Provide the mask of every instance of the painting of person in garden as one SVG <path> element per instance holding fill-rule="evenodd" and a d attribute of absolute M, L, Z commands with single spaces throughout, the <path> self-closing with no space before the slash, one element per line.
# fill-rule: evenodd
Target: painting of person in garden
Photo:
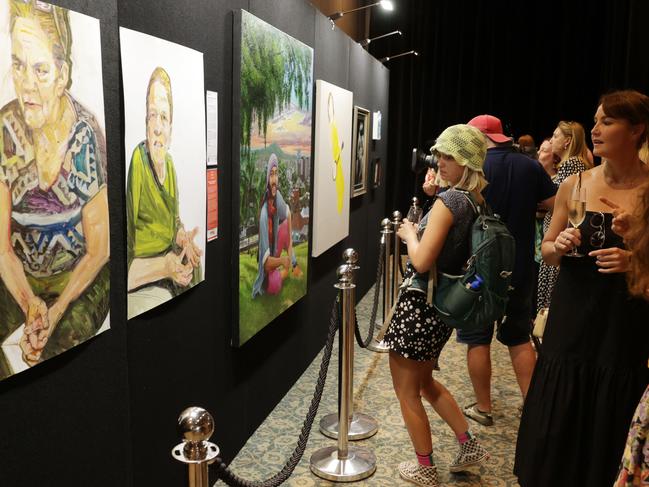
<path fill-rule="evenodd" d="M 55 356 L 85 341 L 108 327 L 109 299 L 109 225 L 106 146 L 103 128 L 103 94 L 98 20 L 39 1 L 31 0 L 0 1 L 0 30 L 10 33 L 7 42 L 0 38 L 0 59 L 10 72 L 0 74 L 0 79 L 11 79 L 11 86 L 0 84 L 0 99 L 4 100 L 0 109 L 0 344 L 0 380 Z M 94 113 L 74 95 L 80 84 L 86 88 L 87 101 L 100 110 Z M 78 62 L 80 50 L 85 52 L 84 62 Z"/>
<path fill-rule="evenodd" d="M 259 222 L 258 259 L 259 266 L 257 275 L 252 292 L 253 298 L 262 294 L 276 295 L 281 291 L 283 281 L 290 275 L 296 278 L 302 277 L 302 273 L 298 265 L 293 249 L 291 219 L 290 209 L 278 188 L 278 161 L 275 154 L 271 154 L 267 168 L 266 189 L 261 202 Z"/>
<path fill-rule="evenodd" d="M 239 266 L 239 302 L 238 333 L 234 341 L 240 346 L 305 295 L 308 250 L 311 162 L 311 142 L 313 49 L 242 10 L 241 43 L 240 151 Z"/>

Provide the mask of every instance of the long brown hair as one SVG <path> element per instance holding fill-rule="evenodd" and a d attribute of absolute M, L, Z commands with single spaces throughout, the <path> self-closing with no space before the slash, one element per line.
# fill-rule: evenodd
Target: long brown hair
<path fill-rule="evenodd" d="M 647 184 L 642 192 L 640 204 L 632 227 L 627 241 L 632 251 L 631 267 L 627 275 L 629 290 L 632 295 L 643 297 L 649 300 L 649 184 Z"/>

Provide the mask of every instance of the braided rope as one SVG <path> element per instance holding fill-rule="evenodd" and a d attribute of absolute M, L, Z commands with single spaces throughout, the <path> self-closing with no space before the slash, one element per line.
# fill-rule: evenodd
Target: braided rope
<path fill-rule="evenodd" d="M 315 391 L 294 451 L 284 466 L 277 474 L 263 481 L 251 481 L 239 477 L 228 469 L 227 464 L 218 456 L 214 463 L 218 477 L 231 487 L 277 487 L 288 479 L 303 456 L 315 417 L 319 407 L 327 376 L 335 335 L 340 323 L 341 309 L 341 300 L 339 294 L 335 300 L 332 310 L 328 334 Z"/>
<path fill-rule="evenodd" d="M 365 340 L 362 339 L 357 318 L 355 313 L 355 327 L 354 332 L 357 344 L 361 348 L 365 349 L 371 342 L 373 338 L 375 330 L 375 326 L 378 309 L 379 294 L 381 286 L 381 279 L 383 271 L 383 267 L 385 250 L 385 243 L 381 241 L 379 253 L 379 262 L 377 268 L 375 287 L 375 291 L 373 299 L 373 304 L 369 327 L 367 336 Z"/>

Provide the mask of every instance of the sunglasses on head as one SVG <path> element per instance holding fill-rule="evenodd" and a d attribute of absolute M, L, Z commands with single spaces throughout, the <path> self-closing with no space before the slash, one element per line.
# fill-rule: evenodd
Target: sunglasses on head
<path fill-rule="evenodd" d="M 592 215 L 589 222 L 591 227 L 596 230 L 590 237 L 590 243 L 592 247 L 597 248 L 602 248 L 606 238 L 605 227 L 605 215 L 601 212 L 597 212 Z"/>

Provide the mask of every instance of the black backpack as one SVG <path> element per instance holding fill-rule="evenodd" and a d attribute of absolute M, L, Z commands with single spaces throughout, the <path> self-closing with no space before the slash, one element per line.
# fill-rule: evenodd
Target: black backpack
<path fill-rule="evenodd" d="M 470 193 L 464 193 L 477 215 L 471 230 L 471 255 L 465 266 L 466 270 L 463 275 L 453 276 L 442 273 L 437 273 L 437 286 L 434 292 L 433 304 L 444 323 L 451 327 L 465 330 L 480 329 L 504 317 L 515 259 L 515 240 L 501 219 L 490 210 L 487 205 L 479 205 Z"/>

